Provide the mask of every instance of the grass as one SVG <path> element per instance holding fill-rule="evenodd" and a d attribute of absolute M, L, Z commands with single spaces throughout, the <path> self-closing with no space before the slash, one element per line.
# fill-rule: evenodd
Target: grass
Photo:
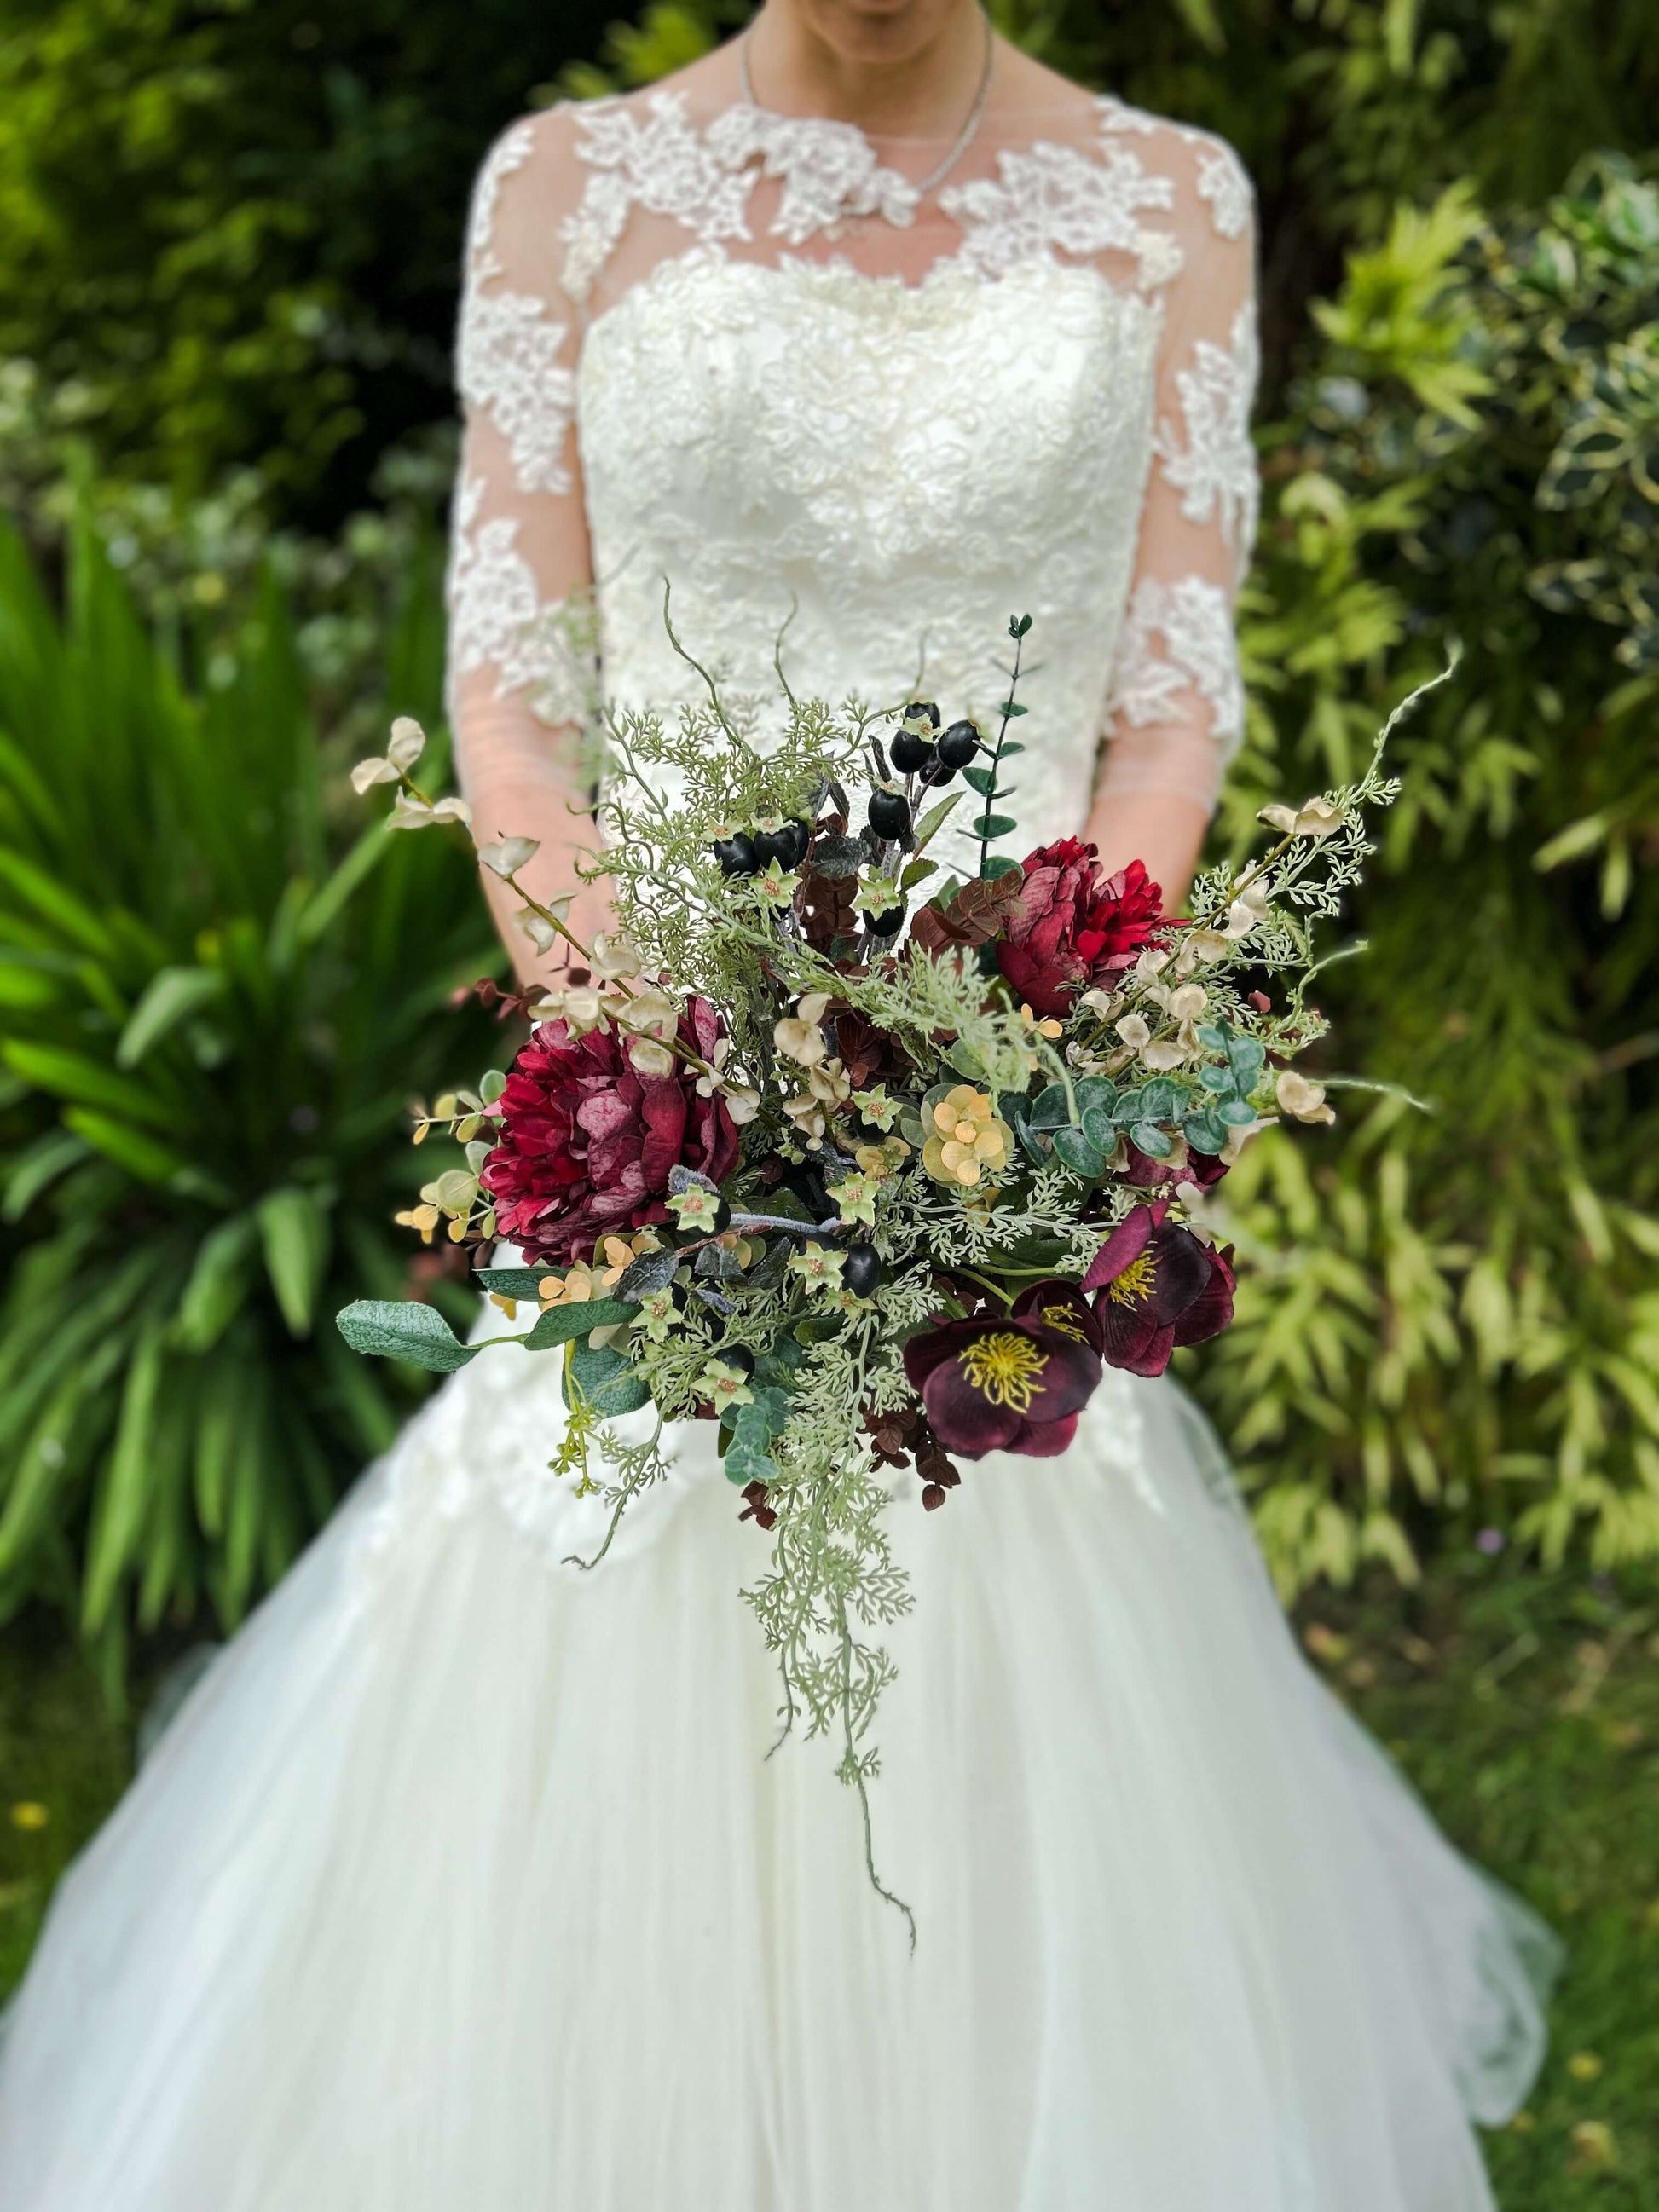
<path fill-rule="evenodd" d="M 1650 2212 L 1659 2203 L 1659 1583 L 1540 1575 L 1471 1552 L 1413 1594 L 1382 1584 L 1340 1598 L 1326 1594 L 1303 1605 L 1297 1623 L 1311 1656 L 1406 1768 L 1455 1840 L 1532 1900 L 1566 1936 L 1571 1954 L 1554 2008 L 1553 2051 L 1528 2111 L 1486 2140 L 1489 2161 L 1503 2212 Z M 21 1975 L 53 1881 L 115 1798 L 131 1771 L 133 1728 L 107 1711 L 87 1662 L 46 1632 L 21 1626 L 0 1637 L 0 1996 Z"/>

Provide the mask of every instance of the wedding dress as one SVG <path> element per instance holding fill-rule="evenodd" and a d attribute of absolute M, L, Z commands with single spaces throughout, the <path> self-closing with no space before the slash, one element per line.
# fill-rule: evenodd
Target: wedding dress
<path fill-rule="evenodd" d="M 739 1593 L 767 1553 L 696 1424 L 599 1569 L 580 1572 L 599 1510 L 547 1471 L 562 1420 L 556 1364 L 501 1350 L 441 1389 L 196 1690 L 118 1812 L 64 1882 L 15 2018 L 0 2078 L 0 2212 L 1479 2212 L 1492 2204 L 1471 2124 L 1505 2118 L 1538 2065 L 1547 1935 L 1444 1843 L 1405 1785 L 1299 1660 L 1206 1425 L 1176 1386 L 1109 1371 L 1062 1460 L 986 1458 L 934 1515 L 898 1475 L 890 1513 L 917 1603 L 896 1630 L 872 1813 L 882 1874 L 916 1911 L 919 1945 L 866 1882 L 857 1808 L 823 1743 L 773 1741 L 777 1677 Z M 986 125 L 936 193 L 913 186 L 934 150 L 770 112 L 737 94 L 725 54 L 662 91 L 540 114 L 508 130 L 483 168 L 472 220 L 459 364 L 469 416 L 452 570 L 453 702 L 479 827 L 507 831 L 597 681 L 616 700 L 668 705 L 698 684 L 664 630 L 664 577 L 680 640 L 738 693 L 775 695 L 775 649 L 799 694 L 935 696 L 951 717 L 995 702 L 1010 613 L 1033 614 L 1020 846 L 1079 829 L 1105 737 L 1104 787 L 1206 806 L 1243 720 L 1230 603 L 1254 528 L 1252 200 L 1235 157 L 1215 139 L 1078 92 Z"/>

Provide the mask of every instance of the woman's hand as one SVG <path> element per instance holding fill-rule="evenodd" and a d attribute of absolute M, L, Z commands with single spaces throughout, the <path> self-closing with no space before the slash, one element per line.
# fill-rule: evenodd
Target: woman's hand
<path fill-rule="evenodd" d="M 1092 807 L 1084 835 L 1097 847 L 1103 868 L 1110 876 L 1138 858 L 1162 890 L 1164 912 L 1174 915 L 1184 905 L 1209 822 L 1209 809 L 1195 799 L 1160 790 L 1142 790 L 1102 793 Z"/>
<path fill-rule="evenodd" d="M 589 948 L 597 933 L 614 927 L 608 890 L 603 882 L 582 884 L 577 864 L 592 855 L 599 843 L 593 816 L 580 810 L 557 781 L 549 779 L 526 784 L 490 784 L 473 799 L 473 827 L 481 844 L 510 835 L 538 839 L 540 849 L 518 874 L 524 889 L 545 903 L 574 890 L 575 895 L 566 919 L 571 935 Z M 580 964 L 580 954 L 562 939 L 547 952 L 539 954 L 516 918 L 524 903 L 511 886 L 488 869 L 481 869 L 482 883 L 499 933 L 522 983 L 552 983 L 571 963 Z"/>

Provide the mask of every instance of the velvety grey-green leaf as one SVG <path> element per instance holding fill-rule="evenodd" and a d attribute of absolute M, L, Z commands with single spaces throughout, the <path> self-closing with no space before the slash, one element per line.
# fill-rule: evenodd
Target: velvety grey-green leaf
<path fill-rule="evenodd" d="M 605 1346 L 596 1351 L 579 1342 L 571 1352 L 566 1379 L 603 1419 L 615 1418 L 638 1409 L 650 1402 L 650 1392 L 625 1357 Z"/>
<path fill-rule="evenodd" d="M 1169 1157 L 1172 1150 L 1171 1140 L 1164 1130 L 1154 1122 L 1146 1121 L 1134 1124 L 1130 1130 L 1130 1139 L 1139 1150 L 1149 1158 L 1160 1160 Z"/>
<path fill-rule="evenodd" d="M 616 1298 L 606 1298 L 548 1308 L 522 1340 L 526 1351 L 540 1352 L 587 1335 L 592 1330 L 616 1325 L 632 1319 L 638 1310 L 637 1304 Z"/>
<path fill-rule="evenodd" d="M 443 1316 L 434 1307 L 415 1301 L 356 1301 L 342 1310 L 336 1318 L 340 1334 L 353 1349 L 367 1355 L 398 1358 L 434 1373 L 450 1373 L 468 1363 L 483 1346 L 460 1344 Z"/>
<path fill-rule="evenodd" d="M 681 1261 L 678 1249 L 667 1246 L 661 1250 L 642 1254 L 630 1264 L 619 1279 L 616 1288 L 620 1297 L 636 1301 L 667 1287 L 672 1280 Z"/>
<path fill-rule="evenodd" d="M 482 1289 L 497 1295 L 516 1299 L 537 1298 L 540 1283 L 559 1271 L 550 1268 L 514 1267 L 478 1269 L 472 1279 Z"/>
<path fill-rule="evenodd" d="M 811 848 L 809 864 L 812 871 L 821 876 L 832 880 L 848 878 L 857 873 L 865 859 L 864 848 L 860 840 L 853 836 L 831 835 L 817 837 Z"/>

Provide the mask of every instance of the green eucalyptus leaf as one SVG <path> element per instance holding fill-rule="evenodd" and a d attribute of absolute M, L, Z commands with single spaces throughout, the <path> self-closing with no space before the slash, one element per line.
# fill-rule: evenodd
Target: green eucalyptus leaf
<path fill-rule="evenodd" d="M 1158 1122 L 1171 1119 L 1176 1112 L 1179 1101 L 1177 1087 L 1168 1077 L 1158 1076 L 1147 1082 L 1141 1090 L 1139 1118 L 1149 1121 Z"/>
<path fill-rule="evenodd" d="M 1091 1141 L 1082 1128 L 1067 1127 L 1055 1131 L 1053 1139 L 1054 1155 L 1071 1171 L 1087 1181 L 1098 1180 L 1105 1172 L 1105 1158 L 1102 1151 Z"/>
<path fill-rule="evenodd" d="M 1034 1129 L 1054 1130 L 1066 1126 L 1071 1121 L 1072 1103 L 1064 1084 L 1054 1082 L 1047 1086 L 1031 1104 L 1029 1119 Z"/>
<path fill-rule="evenodd" d="M 1129 1132 L 1130 1139 L 1139 1150 L 1149 1158 L 1160 1160 L 1169 1158 L 1173 1148 L 1170 1138 L 1165 1131 L 1155 1122 L 1143 1121 L 1133 1125 Z"/>
<path fill-rule="evenodd" d="M 1226 1125 L 1211 1112 L 1187 1115 L 1183 1124 L 1184 1133 L 1192 1149 L 1207 1155 L 1217 1155 L 1224 1149 L 1227 1137 Z"/>
<path fill-rule="evenodd" d="M 1006 855 L 991 855 L 986 860 L 982 872 L 982 880 L 996 880 L 1006 875 L 1021 872 L 1021 862 Z"/>
<path fill-rule="evenodd" d="M 727 1480 L 740 1489 L 755 1481 L 769 1483 L 777 1479 L 780 1470 L 766 1449 L 766 1438 L 751 1433 L 733 1432 L 722 1460 L 722 1468 Z"/>
<path fill-rule="evenodd" d="M 1260 1040 L 1248 1036 L 1234 1034 L 1230 1036 L 1227 1048 L 1229 1061 L 1237 1079 L 1241 1091 L 1253 1087 L 1265 1061 L 1265 1048 Z"/>
<path fill-rule="evenodd" d="M 962 770 L 963 781 L 983 798 L 989 799 L 995 791 L 995 772 L 990 769 L 969 765 Z"/>
<path fill-rule="evenodd" d="M 1098 1105 L 1092 1105 L 1084 1110 L 1081 1118 L 1081 1128 L 1089 1143 L 1103 1156 L 1109 1155 L 1114 1147 L 1118 1133 L 1109 1109 Z"/>
<path fill-rule="evenodd" d="M 973 835 L 981 839 L 994 839 L 1011 833 L 1018 826 L 1014 817 L 988 811 L 975 819 L 971 826 Z"/>

